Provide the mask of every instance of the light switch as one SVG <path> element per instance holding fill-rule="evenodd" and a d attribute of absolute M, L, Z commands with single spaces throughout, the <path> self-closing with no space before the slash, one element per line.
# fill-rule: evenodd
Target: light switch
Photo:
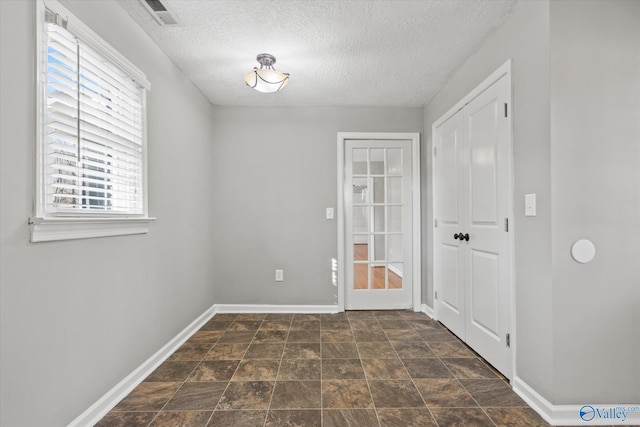
<path fill-rule="evenodd" d="M 330 207 L 328 208 L 326 208 L 326 219 L 332 220 L 333 218 L 334 220 L 334 208 Z"/>
<path fill-rule="evenodd" d="M 276 269 L 275 272 L 275 281 L 280 282 L 284 281 L 283 280 L 283 270 L 281 269 Z"/>
<path fill-rule="evenodd" d="M 530 194 L 526 194 L 525 197 L 525 216 L 532 217 L 536 216 L 536 196 L 535 192 Z"/>

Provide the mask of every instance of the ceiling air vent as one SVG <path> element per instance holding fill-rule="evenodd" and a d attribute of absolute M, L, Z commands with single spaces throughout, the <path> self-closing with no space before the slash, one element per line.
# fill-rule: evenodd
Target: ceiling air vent
<path fill-rule="evenodd" d="M 168 8 L 166 4 L 159 0 L 139 0 L 140 2 L 151 15 L 160 25 L 165 26 L 174 26 L 181 25 L 181 22 L 175 13 Z"/>

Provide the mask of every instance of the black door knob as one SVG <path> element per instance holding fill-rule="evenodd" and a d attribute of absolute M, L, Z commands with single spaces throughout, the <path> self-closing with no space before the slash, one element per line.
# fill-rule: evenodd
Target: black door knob
<path fill-rule="evenodd" d="M 462 235 L 461 233 L 459 234 L 457 233 L 453 235 L 454 239 L 458 239 L 460 236 L 460 239 Z"/>
<path fill-rule="evenodd" d="M 461 232 L 459 239 L 460 237 L 460 240 L 464 240 L 469 241 L 469 234 L 467 233 L 466 232 L 463 236 Z"/>

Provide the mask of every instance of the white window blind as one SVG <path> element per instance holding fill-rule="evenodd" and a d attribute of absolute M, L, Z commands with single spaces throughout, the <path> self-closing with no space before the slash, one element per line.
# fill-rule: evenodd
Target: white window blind
<path fill-rule="evenodd" d="M 148 216 L 146 157 L 146 95 L 151 86 L 143 72 L 76 17 L 57 0 L 36 0 L 37 40 L 37 90 L 36 196 L 34 214 L 29 220 L 32 242 L 78 239 L 147 233 L 154 218 Z"/>
<path fill-rule="evenodd" d="M 46 58 L 44 140 L 44 212 L 49 215 L 82 214 L 114 214 L 145 215 L 144 196 L 144 89 L 134 79 L 104 56 L 57 23 L 45 22 Z M 47 13 L 57 21 L 57 15 Z"/>

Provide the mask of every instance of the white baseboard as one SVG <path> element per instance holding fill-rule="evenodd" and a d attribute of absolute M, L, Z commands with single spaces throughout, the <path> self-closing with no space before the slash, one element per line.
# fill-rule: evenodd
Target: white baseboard
<path fill-rule="evenodd" d="M 68 427 L 76 427 L 93 426 L 99 421 L 125 397 L 170 356 L 209 320 L 219 313 L 335 313 L 339 311 L 337 305 L 286 305 L 234 304 L 217 304 L 208 309 L 164 346 L 110 390 L 68 425 Z"/>
<path fill-rule="evenodd" d="M 215 313 L 298 313 L 305 314 L 328 313 L 337 313 L 339 310 L 337 305 L 282 305 L 260 304 L 215 304 Z"/>
<path fill-rule="evenodd" d="M 208 309 L 176 336 L 69 424 L 69 427 L 78 427 L 94 425 L 101 419 L 209 320 L 218 313 L 335 313 L 339 311 L 337 305 L 271 305 L 249 304 L 216 304 Z M 611 418 L 602 418 L 596 417 L 588 422 L 580 418 L 580 411 L 583 405 L 554 405 L 549 402 L 521 379 L 516 376 L 512 381 L 513 390 L 547 422 L 553 425 L 625 425 L 640 424 L 640 404 L 615 405 L 609 404 L 591 404 L 590 406 L 597 409 L 621 407 L 637 407 L 636 411 L 628 412 L 626 420 Z M 433 309 L 423 303 L 420 310 L 433 319 L 434 315 Z"/>
<path fill-rule="evenodd" d="M 215 315 L 215 306 L 212 306 L 196 319 L 153 355 L 110 390 L 91 406 L 69 424 L 68 427 L 76 427 L 93 426 L 100 420 L 149 375 L 209 320 Z"/>
<path fill-rule="evenodd" d="M 599 404 L 577 405 L 553 405 L 517 376 L 512 381 L 513 390 L 547 422 L 552 425 L 574 426 L 589 425 L 636 425 L 640 423 L 640 404 Z M 626 418 L 615 418 L 615 415 L 621 415 L 620 411 L 614 409 L 623 407 L 634 407 L 636 411 L 626 412 Z M 581 418 L 581 410 L 586 407 L 585 419 Z M 603 416 L 598 415 L 594 410 L 600 410 Z M 604 418 L 608 415 L 613 415 L 613 417 Z"/>
<path fill-rule="evenodd" d="M 527 384 L 518 377 L 516 375 L 512 380 L 511 384 L 514 391 L 517 394 L 533 409 L 547 422 L 553 425 L 553 405 L 545 399 Z"/>
<path fill-rule="evenodd" d="M 435 312 L 434 314 L 433 308 L 430 307 L 426 304 L 422 304 L 422 309 L 420 310 L 432 319 L 434 319 L 434 318 Z"/>

